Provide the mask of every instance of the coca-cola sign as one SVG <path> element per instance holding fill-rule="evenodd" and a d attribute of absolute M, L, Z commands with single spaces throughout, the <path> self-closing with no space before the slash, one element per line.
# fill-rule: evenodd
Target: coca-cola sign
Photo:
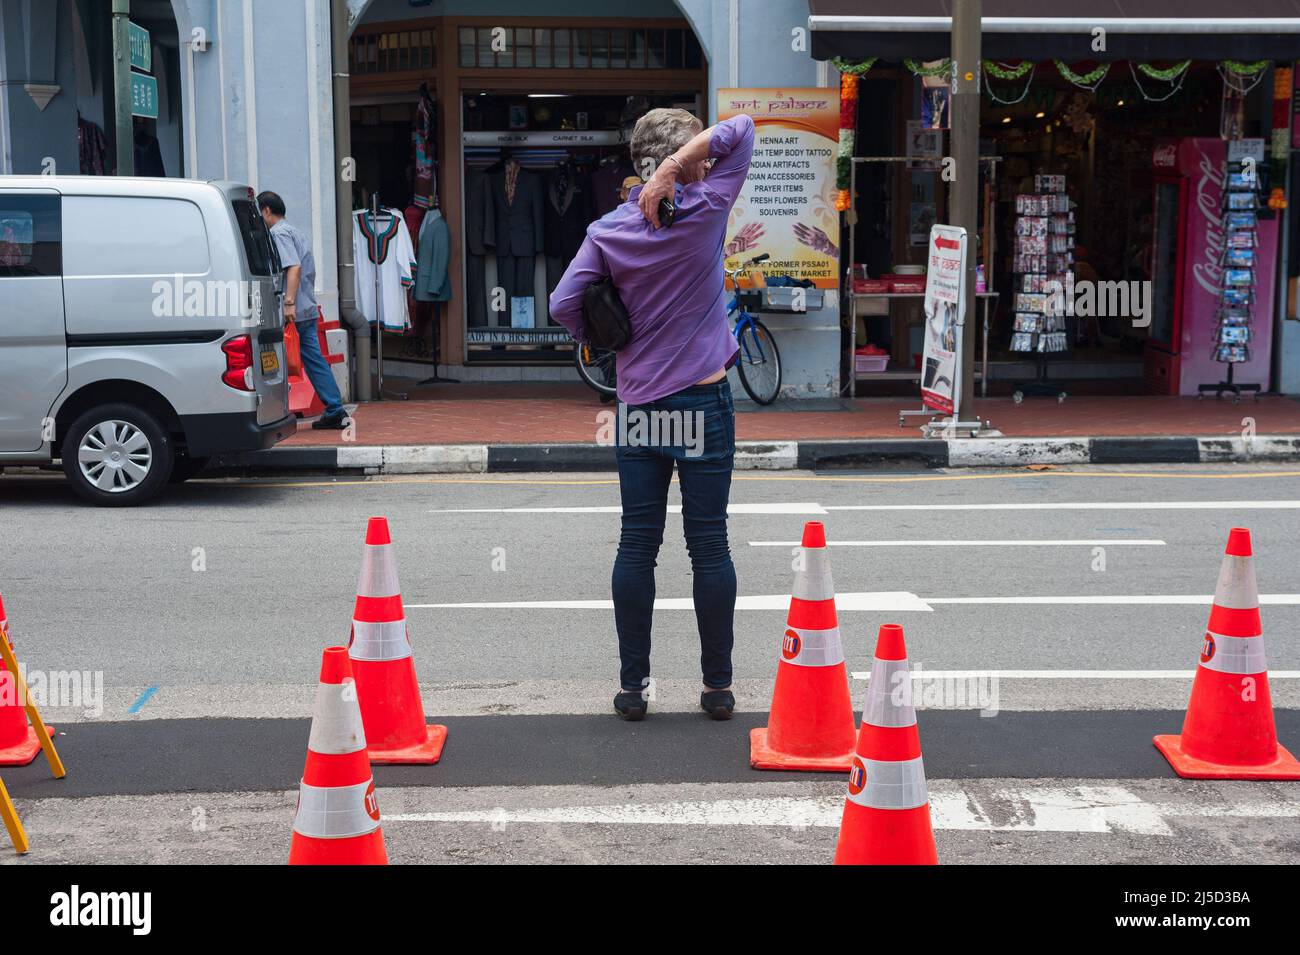
<path fill-rule="evenodd" d="M 1152 157 L 1153 167 L 1157 169 L 1175 169 L 1177 165 L 1177 144 L 1173 142 L 1160 142 L 1154 147 Z"/>

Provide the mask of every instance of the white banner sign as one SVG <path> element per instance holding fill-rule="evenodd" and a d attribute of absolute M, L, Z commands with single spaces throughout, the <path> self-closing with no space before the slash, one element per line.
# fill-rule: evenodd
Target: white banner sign
<path fill-rule="evenodd" d="M 937 224 L 931 228 L 928 250 L 928 264 L 924 308 L 926 317 L 921 386 L 923 402 L 927 408 L 957 416 L 957 407 L 959 364 L 958 357 L 961 350 L 964 307 L 967 236 L 963 228 Z"/>

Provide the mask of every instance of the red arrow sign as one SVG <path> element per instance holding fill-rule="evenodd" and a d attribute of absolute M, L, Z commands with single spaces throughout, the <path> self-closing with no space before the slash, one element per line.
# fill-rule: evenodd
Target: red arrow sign
<path fill-rule="evenodd" d="M 936 236 L 935 241 L 936 248 L 957 250 L 961 248 L 959 240 L 953 239 L 947 239 L 940 236 Z"/>

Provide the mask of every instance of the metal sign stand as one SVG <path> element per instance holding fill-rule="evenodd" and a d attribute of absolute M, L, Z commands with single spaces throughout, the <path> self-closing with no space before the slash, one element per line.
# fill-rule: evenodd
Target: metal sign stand
<path fill-rule="evenodd" d="M 374 269 L 374 296 L 376 320 L 376 355 L 378 384 L 377 389 L 377 400 L 383 400 L 385 394 L 383 356 L 383 342 L 384 326 L 380 269 L 378 231 L 378 220 L 380 205 L 378 193 L 374 192 L 371 199 L 371 258 Z M 407 400 L 409 396 L 406 392 L 390 391 L 388 393 L 402 400 Z"/>

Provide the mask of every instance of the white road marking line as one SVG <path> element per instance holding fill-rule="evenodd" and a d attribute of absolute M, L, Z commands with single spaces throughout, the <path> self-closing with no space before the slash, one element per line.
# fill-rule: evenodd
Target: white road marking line
<path fill-rule="evenodd" d="M 1045 596 L 921 597 L 909 592 L 849 592 L 836 595 L 836 607 L 841 612 L 930 612 L 934 605 L 1131 605 L 1157 606 L 1210 605 L 1214 595 L 1069 595 Z M 613 610 L 612 599 L 591 600 L 542 600 L 499 602 L 417 603 L 404 604 L 405 609 L 491 609 Z M 788 593 L 737 597 L 736 610 L 787 610 L 791 599 Z M 1300 594 L 1260 594 L 1260 605 L 1300 606 Z M 656 598 L 655 610 L 694 610 L 693 598 Z"/>
<path fill-rule="evenodd" d="M 1013 787 L 977 792 L 951 781 L 933 781 L 930 786 L 932 824 L 938 830 L 1006 832 L 1112 833 L 1121 832 L 1153 836 L 1173 835 L 1167 818 L 1288 818 L 1300 815 L 1300 803 L 1278 801 L 1231 804 L 1166 804 L 1150 802 L 1120 785 L 1095 785 L 1071 787 Z M 776 797 L 726 800 L 554 807 L 509 811 L 503 809 L 386 814 L 384 823 L 435 823 L 644 825 L 758 826 L 800 828 L 839 828 L 845 799 L 839 795 L 820 798 Z"/>
<path fill-rule="evenodd" d="M 934 597 L 920 598 L 929 604 L 1052 605 L 1210 605 L 1214 595 L 1136 595 L 1088 595 Z M 1260 605 L 1279 605 L 1284 606 L 1300 604 L 1300 594 L 1259 594 Z"/>
<path fill-rule="evenodd" d="M 850 592 L 836 595 L 836 602 L 838 611 L 908 612 L 915 611 L 927 612 L 932 609 L 910 592 Z M 407 609 L 550 609 L 573 610 L 613 610 L 613 600 L 540 600 L 538 601 L 404 604 Z M 736 610 L 787 610 L 791 599 L 789 593 L 737 597 Z M 680 598 L 657 598 L 654 604 L 654 610 L 694 610 L 693 597 Z"/>
<path fill-rule="evenodd" d="M 605 506 L 572 506 L 538 507 L 434 509 L 427 512 L 434 514 L 465 514 L 469 513 L 490 514 L 525 513 L 584 514 L 621 514 L 621 505 Z M 823 515 L 827 510 L 817 503 L 802 502 L 746 503 L 732 503 L 727 507 L 730 515 L 755 514 Z M 681 504 L 669 504 L 668 513 L 681 513 Z"/>
<path fill-rule="evenodd" d="M 1157 539 L 1071 539 L 1049 540 L 928 540 L 827 540 L 829 547 L 1008 547 L 1015 546 L 1038 547 L 1071 546 L 1166 546 L 1166 541 Z M 748 541 L 750 547 L 800 547 L 801 541 L 786 541 Z"/>
<path fill-rule="evenodd" d="M 993 677 L 1000 679 L 1051 680 L 1106 680 L 1117 679 L 1140 680 L 1192 680 L 1196 674 L 1193 670 L 931 670 L 913 667 L 912 676 L 918 679 L 943 679 L 962 680 Z M 1300 679 L 1300 670 L 1268 671 L 1269 680 Z M 857 680 L 870 680 L 870 671 L 853 671 L 850 676 Z"/>
<path fill-rule="evenodd" d="M 825 511 L 949 511 L 972 510 L 1152 510 L 1175 509 L 1225 510 L 1270 509 L 1300 509 L 1300 500 L 1258 500 L 1254 501 L 1203 501 L 1107 502 L 1016 502 L 940 504 L 826 505 Z"/>

